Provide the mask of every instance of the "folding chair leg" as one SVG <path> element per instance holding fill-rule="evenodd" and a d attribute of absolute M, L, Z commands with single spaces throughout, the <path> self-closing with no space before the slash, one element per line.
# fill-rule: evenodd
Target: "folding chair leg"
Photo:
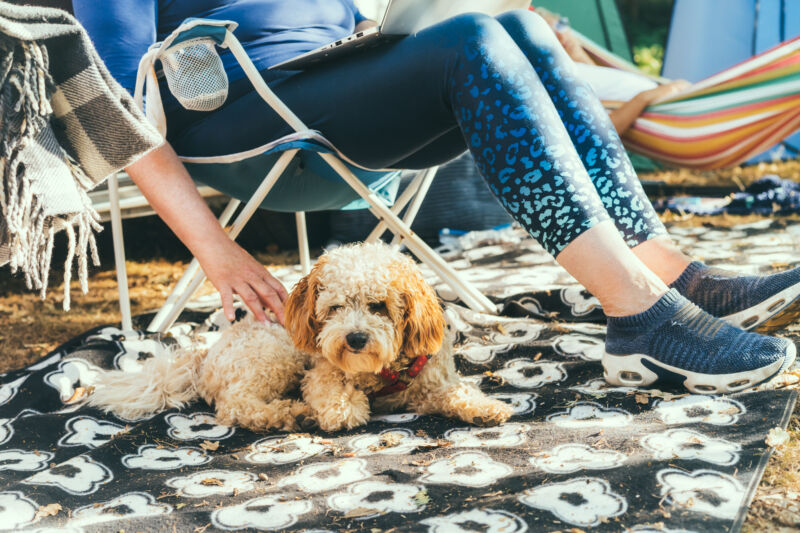
<path fill-rule="evenodd" d="M 402 219 L 407 226 L 411 227 L 414 221 L 433 181 L 438 171 L 438 166 L 434 166 L 424 171 L 422 180 L 420 186 Z M 402 240 L 401 235 L 396 234 L 391 243 L 392 246 L 399 246 Z"/>
<path fill-rule="evenodd" d="M 425 171 L 420 171 L 395 201 L 391 209 L 392 213 L 398 215 L 403 209 L 414 197 L 423 181 L 425 175 Z M 373 230 L 364 241 L 367 242 L 376 242 L 383 234 L 387 229 L 386 223 L 381 219 Z"/>
<path fill-rule="evenodd" d="M 310 255 L 306 223 L 305 212 L 296 212 L 295 214 L 297 230 L 299 254 L 300 258 L 301 271 L 304 276 L 309 273 L 311 268 L 310 263 Z"/>
<path fill-rule="evenodd" d="M 497 310 L 496 306 L 469 283 L 461 278 L 443 259 L 411 231 L 409 227 L 390 210 L 377 195 L 361 182 L 347 167 L 342 161 L 332 154 L 319 154 L 364 200 L 372 206 L 371 210 L 375 216 L 385 221 L 390 229 L 396 234 L 400 233 L 406 241 L 406 246 L 444 281 L 451 286 L 458 296 L 472 309 L 481 312 L 496 314 Z"/>
<path fill-rule="evenodd" d="M 120 304 L 121 322 L 121 327 L 123 331 L 128 331 L 133 329 L 130 303 L 128 282 L 125 258 L 124 242 L 119 194 L 118 180 L 115 174 L 108 178 L 109 199 L 115 264 Z"/>
<path fill-rule="evenodd" d="M 235 240 L 263 201 L 266 196 L 283 173 L 298 150 L 294 149 L 284 152 L 269 172 L 235 220 L 228 232 L 229 237 Z M 165 311 L 165 319 L 152 331 L 163 333 L 175 322 L 196 290 L 206 278 L 200 270 L 187 286 L 185 290 L 175 299 L 175 303 L 170 310 Z M 195 264 L 196 259 L 191 264 Z"/>
<path fill-rule="evenodd" d="M 161 331 L 164 322 L 172 312 L 176 303 L 180 297 L 187 289 L 189 285 L 200 269 L 199 262 L 194 258 L 169 295 L 166 301 L 147 327 L 147 331 Z M 218 220 L 221 226 L 226 226 L 241 203 L 238 199 L 231 199 L 221 214 Z"/>

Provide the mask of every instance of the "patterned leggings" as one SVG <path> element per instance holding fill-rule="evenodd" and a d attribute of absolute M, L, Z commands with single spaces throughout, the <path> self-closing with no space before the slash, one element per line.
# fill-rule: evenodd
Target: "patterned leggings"
<path fill-rule="evenodd" d="M 372 168 L 390 167 L 421 168 L 444 162 L 468 148 L 492 192 L 518 222 L 554 256 L 583 232 L 601 222 L 612 220 L 630 247 L 666 233 L 641 186 L 615 130 L 600 102 L 586 84 L 576 78 L 574 66 L 545 21 L 529 11 L 513 11 L 495 18 L 473 14 L 456 17 L 388 46 L 358 54 L 349 59 L 270 82 L 274 90 L 310 127 L 321 131 L 350 158 Z M 183 124 L 170 139 L 182 155 L 212 155 L 248 149 L 289 132 L 242 82 L 232 85 L 228 105 L 201 118 L 183 112 L 175 118 Z"/>

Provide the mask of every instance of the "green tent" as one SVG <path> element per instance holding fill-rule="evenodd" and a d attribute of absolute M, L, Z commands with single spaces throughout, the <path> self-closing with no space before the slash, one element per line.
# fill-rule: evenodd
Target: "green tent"
<path fill-rule="evenodd" d="M 617 55 L 629 61 L 633 60 L 629 44 L 615 0 L 533 0 L 533 6 L 541 7 L 568 18 L 571 26 L 591 40 Z"/>
<path fill-rule="evenodd" d="M 533 6 L 542 7 L 569 19 L 570 26 L 596 43 L 617 55 L 629 61 L 633 61 L 632 54 L 616 2 L 612 0 L 533 0 Z M 651 171 L 663 168 L 660 164 L 644 156 L 628 152 L 635 168 L 639 171 Z"/>

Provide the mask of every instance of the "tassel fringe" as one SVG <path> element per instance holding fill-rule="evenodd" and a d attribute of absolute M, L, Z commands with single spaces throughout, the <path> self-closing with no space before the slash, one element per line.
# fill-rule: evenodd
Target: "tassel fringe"
<path fill-rule="evenodd" d="M 88 193 L 93 184 L 77 164 L 64 157 L 80 195 L 82 208 L 79 212 L 67 215 L 49 216 L 45 214 L 44 207 L 33 191 L 32 178 L 25 171 L 25 167 L 19 156 L 26 143 L 33 143 L 36 136 L 48 124 L 52 111 L 49 96 L 52 83 L 48 74 L 46 50 L 34 42 L 21 42 L 5 39 L 0 42 L 0 50 L 3 54 L 0 65 L 0 122 L 3 126 L 3 135 L 0 141 L 0 210 L 4 224 L 0 224 L 0 243 L 8 244 L 10 253 L 9 264 L 12 272 L 22 271 L 28 289 L 37 289 L 43 299 L 47 290 L 55 236 L 58 231 L 65 231 L 68 241 L 68 252 L 64 267 L 64 292 L 63 309 L 68 312 L 70 305 L 70 283 L 74 266 L 83 293 L 88 292 L 88 263 L 99 264 L 94 232 L 102 230 L 99 216 L 92 206 Z"/>

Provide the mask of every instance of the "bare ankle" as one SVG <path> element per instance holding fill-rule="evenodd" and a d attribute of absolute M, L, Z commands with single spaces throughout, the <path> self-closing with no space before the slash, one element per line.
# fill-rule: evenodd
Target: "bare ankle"
<path fill-rule="evenodd" d="M 642 293 L 635 296 L 627 296 L 624 298 L 613 298 L 604 302 L 601 299 L 601 305 L 606 316 L 613 317 L 618 317 L 629 316 L 641 313 L 651 308 L 666 292 L 653 291 L 648 293 Z"/>
<path fill-rule="evenodd" d="M 666 284 L 674 282 L 683 272 L 691 262 L 691 258 L 684 254 L 668 236 L 654 238 L 644 242 L 632 248 L 633 253 L 654 273 Z"/>

